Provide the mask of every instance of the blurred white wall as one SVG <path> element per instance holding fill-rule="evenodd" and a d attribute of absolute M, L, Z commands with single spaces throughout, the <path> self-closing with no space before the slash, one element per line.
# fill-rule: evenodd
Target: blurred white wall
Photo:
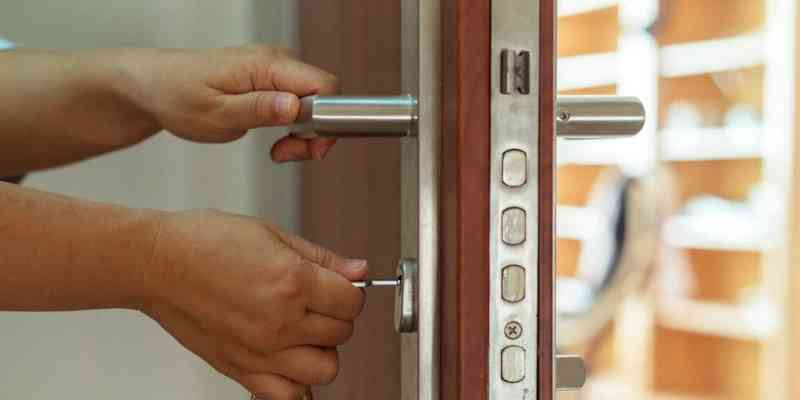
<path fill-rule="evenodd" d="M 165 399 L 248 399 L 247 395 L 236 385 L 219 376 L 201 361 L 184 350 L 153 322 L 137 313 L 113 310 L 100 312 L 22 314 L 0 313 L 0 399 L 113 399 L 118 400 Z M 267 159 L 269 146 L 281 131 L 262 130 L 237 143 L 211 146 L 189 144 L 162 134 L 135 148 L 62 169 L 34 174 L 25 183 L 29 186 L 80 197 L 138 207 L 173 209 L 212 207 L 245 214 L 260 215 L 291 229 L 297 227 L 297 169 L 291 166 L 274 166 Z M 0 8 L 0 34 L 28 48 L 84 48 L 124 46 L 203 47 L 234 45 L 258 41 L 290 46 L 294 43 L 295 19 L 294 3 L 281 0 L 168 0 L 72 0 L 4 1 Z"/>

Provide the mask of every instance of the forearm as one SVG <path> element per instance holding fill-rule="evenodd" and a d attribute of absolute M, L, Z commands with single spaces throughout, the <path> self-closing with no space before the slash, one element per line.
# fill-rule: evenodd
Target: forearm
<path fill-rule="evenodd" d="M 158 130 L 157 123 L 143 109 L 137 101 L 142 95 L 136 71 L 136 61 L 145 50 L 116 50 L 81 52 L 50 52 L 17 50 L 9 52 L 0 52 L 0 176 L 6 176 L 65 164 L 131 145 L 147 138 Z"/>
<path fill-rule="evenodd" d="M 66 310 L 108 308 L 137 308 L 141 297 L 141 263 L 148 258 L 153 246 L 155 227 L 154 212 L 133 210 L 122 207 L 77 200 L 0 183 L 0 310 Z"/>

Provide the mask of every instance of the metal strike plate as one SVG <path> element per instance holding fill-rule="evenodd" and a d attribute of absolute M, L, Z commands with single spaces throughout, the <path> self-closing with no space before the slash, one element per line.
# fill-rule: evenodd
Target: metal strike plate
<path fill-rule="evenodd" d="M 583 359 L 577 356 L 567 355 L 556 356 L 556 390 L 561 391 L 577 390 L 582 388 L 585 383 L 587 375 Z"/>
<path fill-rule="evenodd" d="M 618 96 L 558 96 L 556 110 L 556 126 L 557 136 L 572 139 L 596 139 L 633 136 L 640 132 L 644 125 L 646 117 L 644 107 L 640 100 L 634 97 Z"/>
<path fill-rule="evenodd" d="M 335 96 L 314 95 L 301 98 L 299 113 L 294 125 L 289 129 L 294 135 L 302 138 L 327 137 L 398 137 L 413 136 L 416 132 L 417 110 L 417 99 L 411 95 L 385 96 Z"/>

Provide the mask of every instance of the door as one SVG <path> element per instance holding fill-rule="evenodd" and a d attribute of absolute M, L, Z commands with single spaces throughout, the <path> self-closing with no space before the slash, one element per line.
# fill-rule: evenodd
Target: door
<path fill-rule="evenodd" d="M 641 127 L 641 105 L 630 99 L 577 99 L 556 102 L 554 86 L 555 19 L 554 0 L 373 0 L 368 2 L 302 0 L 301 4 L 300 41 L 304 58 L 339 75 L 342 94 L 366 97 L 317 99 L 307 102 L 309 130 L 332 136 L 346 136 L 326 161 L 303 166 L 303 235 L 347 255 L 368 258 L 374 277 L 393 276 L 399 259 L 416 259 L 413 305 L 415 329 L 398 335 L 393 326 L 394 308 L 408 299 L 381 288 L 367 289 L 367 304 L 352 341 L 341 349 L 341 373 L 335 384 L 316 393 L 320 398 L 438 400 L 553 399 L 556 385 L 554 337 L 554 140 L 557 130 L 581 137 L 626 134 Z M 413 118 L 401 118 L 408 109 L 386 95 L 409 94 L 413 100 Z M 630 114 L 619 119 L 618 111 Z"/>

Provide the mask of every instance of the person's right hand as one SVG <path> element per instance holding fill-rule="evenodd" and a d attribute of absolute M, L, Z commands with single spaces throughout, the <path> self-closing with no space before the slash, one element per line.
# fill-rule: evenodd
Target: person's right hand
<path fill-rule="evenodd" d="M 214 211 L 191 211 L 159 215 L 152 255 L 142 268 L 142 309 L 187 348 L 202 358 L 221 373 L 235 380 L 260 399 L 291 400 L 303 398 L 309 385 L 328 384 L 336 377 L 338 368 L 336 346 L 346 342 L 353 332 L 353 321 L 360 313 L 364 300 L 364 293 L 349 282 L 364 278 L 368 269 L 365 261 L 345 259 L 327 250 L 253 219 Z"/>

